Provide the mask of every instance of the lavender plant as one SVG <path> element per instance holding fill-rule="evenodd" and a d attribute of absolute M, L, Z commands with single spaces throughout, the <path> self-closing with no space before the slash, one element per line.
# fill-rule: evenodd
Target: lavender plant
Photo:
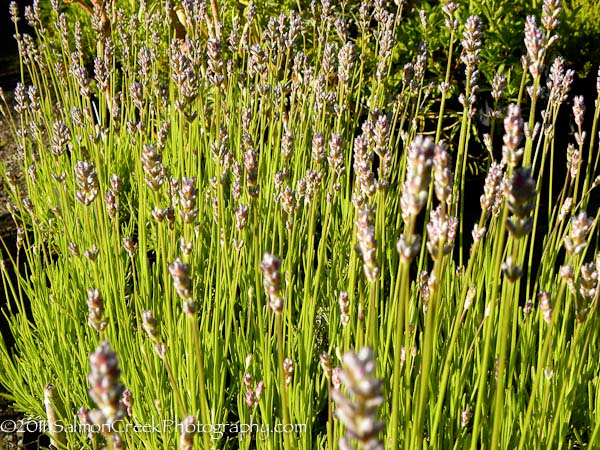
<path fill-rule="evenodd" d="M 598 215 L 593 196 L 598 185 L 598 80 L 596 100 L 570 95 L 574 74 L 553 51 L 561 9 L 559 0 L 543 0 L 539 18 L 528 17 L 522 32 L 522 66 L 495 70 L 491 84 L 479 72 L 490 24 L 483 16 L 462 14 L 467 5 L 445 0 L 440 21 L 418 11 L 423 44 L 404 55 L 399 34 L 409 7 L 402 2 L 310 2 L 267 18 L 259 4 L 192 0 L 163 3 L 96 1 L 82 14 L 81 5 L 52 0 L 47 18 L 36 1 L 24 14 L 36 35 L 23 34 L 16 6 L 10 8 L 20 49 L 21 78 L 11 104 L 3 93 L 1 109 L 21 153 L 23 188 L 15 182 L 17 174 L 1 169 L 11 200 L 8 207 L 17 230 L 17 254 L 3 253 L 1 271 L 7 302 L 2 312 L 15 345 L 9 347 L 0 337 L 0 382 L 18 409 L 49 424 L 46 430 L 55 448 L 307 449 L 360 448 L 595 448 L 600 446 L 600 374 L 598 370 Z M 490 159 L 484 184 L 471 182 L 468 163 L 481 141 Z M 447 47 L 435 48 L 434 32 L 451 36 L 439 80 L 429 68 Z M 510 69 L 522 74 L 520 91 L 509 105 L 505 97 Z M 572 114 L 575 131 L 565 144 L 558 138 L 562 114 Z M 86 48 L 83 29 L 96 32 L 95 44 Z M 493 104 L 493 114 L 479 109 L 485 100 Z M 9 276 L 25 262 L 28 272 Z"/>

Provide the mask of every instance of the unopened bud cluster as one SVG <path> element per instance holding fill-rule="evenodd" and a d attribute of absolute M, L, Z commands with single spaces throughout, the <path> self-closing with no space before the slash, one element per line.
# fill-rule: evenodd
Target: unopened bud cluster
<path fill-rule="evenodd" d="M 332 397 L 336 405 L 335 414 L 345 427 L 345 436 L 339 440 L 339 447 L 343 450 L 349 450 L 353 448 L 351 443 L 355 441 L 361 448 L 373 450 L 383 450 L 383 443 L 377 435 L 386 427 L 377 417 L 377 409 L 384 401 L 381 381 L 374 378 L 376 366 L 372 349 L 364 347 L 359 353 L 351 352 L 346 353 L 343 358 L 344 368 L 339 374 L 340 381 L 346 388 L 348 394 L 344 394 L 338 387 L 332 391 Z"/>
<path fill-rule="evenodd" d="M 98 289 L 89 289 L 87 303 L 89 315 L 88 316 L 88 323 L 98 332 L 102 331 L 106 327 L 108 323 L 104 316 L 105 309 L 104 308 L 104 302 L 102 297 Z"/>
<path fill-rule="evenodd" d="M 281 297 L 281 273 L 280 275 L 281 259 L 278 257 L 274 256 L 269 253 L 265 253 L 262 261 L 260 265 L 263 274 L 264 286 L 266 292 L 269 298 L 269 307 L 276 313 L 282 312 L 283 308 L 283 300 Z"/>
<path fill-rule="evenodd" d="M 126 415 L 126 410 L 125 406 L 121 400 L 126 387 L 118 381 L 121 373 L 118 367 L 118 359 L 116 354 L 110 347 L 110 345 L 105 340 L 90 357 L 90 373 L 88 379 L 91 386 L 89 393 L 90 397 L 98 406 L 98 410 L 87 411 L 87 417 L 93 424 L 98 425 L 103 432 L 109 434 L 113 434 L 108 432 Z"/>
<path fill-rule="evenodd" d="M 196 311 L 196 303 L 193 299 L 192 282 L 190 275 L 190 266 L 182 262 L 178 257 L 173 263 L 168 266 L 168 270 L 172 277 L 177 295 L 184 300 L 183 310 L 188 315 L 193 315 Z"/>
<path fill-rule="evenodd" d="M 74 169 L 77 183 L 79 189 L 76 193 L 76 199 L 85 206 L 90 205 L 98 195 L 99 185 L 97 176 L 93 162 L 79 161 L 76 164 Z"/>
<path fill-rule="evenodd" d="M 536 190 L 535 181 L 531 178 L 531 169 L 519 167 L 514 172 L 505 190 L 508 206 L 512 215 L 507 221 L 507 226 L 510 233 L 517 239 L 525 236 L 531 231 L 533 224 L 532 218 L 530 216 L 535 206 L 536 196 Z"/>

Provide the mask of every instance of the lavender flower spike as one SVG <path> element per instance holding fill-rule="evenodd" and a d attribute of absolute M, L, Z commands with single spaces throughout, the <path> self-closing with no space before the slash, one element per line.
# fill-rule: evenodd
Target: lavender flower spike
<path fill-rule="evenodd" d="M 406 176 L 402 191 L 401 204 L 403 218 L 405 222 L 415 218 L 420 212 L 427 200 L 429 186 L 431 181 L 431 169 L 433 164 L 434 152 L 434 145 L 431 138 L 418 135 L 409 146 L 408 151 Z"/>
<path fill-rule="evenodd" d="M 364 348 L 357 353 L 353 352 L 346 353 L 343 358 L 344 368 L 339 375 L 342 382 L 348 392 L 345 396 L 338 388 L 332 391 L 332 396 L 337 406 L 335 413 L 345 427 L 345 435 L 339 442 L 339 448 L 343 450 L 353 449 L 349 441 L 354 441 L 359 444 L 359 449 L 383 450 L 384 446 L 378 435 L 385 427 L 384 423 L 377 419 L 377 409 L 384 401 L 381 381 L 374 378 L 374 374 L 376 366 L 371 348 Z"/>

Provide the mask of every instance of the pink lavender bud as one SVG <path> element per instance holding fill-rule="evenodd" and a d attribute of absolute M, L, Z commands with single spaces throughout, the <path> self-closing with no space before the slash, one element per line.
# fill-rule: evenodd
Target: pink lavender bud
<path fill-rule="evenodd" d="M 95 263 L 99 254 L 99 250 L 97 246 L 93 243 L 92 246 L 84 251 L 84 257 L 90 261 L 90 262 Z"/>
<path fill-rule="evenodd" d="M 88 298 L 87 302 L 88 310 L 88 322 L 97 332 L 101 332 L 108 325 L 108 321 L 104 319 L 104 302 L 102 297 L 98 289 L 88 289 Z"/>
<path fill-rule="evenodd" d="M 501 198 L 503 175 L 504 177 L 502 166 L 494 161 L 490 167 L 484 185 L 484 193 L 480 198 L 481 207 L 483 211 L 495 213 L 499 208 L 499 204 L 497 204 L 496 199 Z"/>
<path fill-rule="evenodd" d="M 57 157 L 61 156 L 67 149 L 68 145 L 71 140 L 71 134 L 69 129 L 62 120 L 58 120 L 60 121 L 55 122 L 52 129 L 53 133 L 52 134 L 51 150 L 53 154 Z"/>
<path fill-rule="evenodd" d="M 258 402 L 262 396 L 263 393 L 265 388 L 264 383 L 263 381 L 259 381 L 256 386 L 255 391 L 256 401 Z"/>
<path fill-rule="evenodd" d="M 349 442 L 355 442 L 363 449 L 383 449 L 383 443 L 378 437 L 379 433 L 384 430 L 385 424 L 377 419 L 377 410 L 384 400 L 382 393 L 382 384 L 380 380 L 375 380 L 374 375 L 376 366 L 373 357 L 373 351 L 369 348 L 363 348 L 359 353 L 349 352 L 343 356 L 344 368 L 339 374 L 340 379 L 347 389 L 348 395 L 343 394 L 337 387 L 332 392 L 332 397 L 337 406 L 335 414 L 345 427 L 344 437 L 340 441 L 340 448 L 352 448 Z"/>
<path fill-rule="evenodd" d="M 198 192 L 195 186 L 196 182 L 196 177 L 189 178 L 183 178 L 181 181 L 181 187 L 179 190 L 179 197 L 180 213 L 184 223 L 187 224 L 194 223 L 198 214 L 198 210 L 196 207 L 195 209 Z"/>
<path fill-rule="evenodd" d="M 312 146 L 312 159 L 314 163 L 318 165 L 325 159 L 326 155 L 325 145 L 323 133 L 318 132 L 313 135 Z"/>
<path fill-rule="evenodd" d="M 79 92 L 82 97 L 86 98 L 91 95 L 90 79 L 87 71 L 85 67 L 80 66 L 76 66 L 71 69 L 72 74 L 79 86 Z"/>
<path fill-rule="evenodd" d="M 289 383 L 290 385 L 293 379 L 294 369 L 294 363 L 291 359 L 287 358 L 283 361 L 283 369 L 286 387 Z"/>
<path fill-rule="evenodd" d="M 325 376 L 329 379 L 331 378 L 333 369 L 331 357 L 326 353 L 322 353 L 320 356 L 320 364 Z"/>
<path fill-rule="evenodd" d="M 126 411 L 121 401 L 125 387 L 118 381 L 121 373 L 118 367 L 118 361 L 116 353 L 111 349 L 109 343 L 104 341 L 90 357 L 90 371 L 88 379 L 91 386 L 89 393 L 91 399 L 95 402 L 99 409 L 99 413 L 92 414 L 93 422 L 97 425 L 112 425 L 125 416 Z"/>
<path fill-rule="evenodd" d="M 415 234 L 407 238 L 403 234 L 397 242 L 397 250 L 402 260 L 407 262 L 412 260 L 420 251 L 421 239 L 419 235 Z"/>
<path fill-rule="evenodd" d="M 521 277 L 522 273 L 522 269 L 520 265 L 515 262 L 512 256 L 508 256 L 505 262 L 501 263 L 501 269 L 506 278 L 510 281 L 514 282 Z"/>
<path fill-rule="evenodd" d="M 98 180 L 94 165 L 92 162 L 82 161 L 78 161 L 76 164 L 74 169 L 77 183 L 79 189 L 76 193 L 76 199 L 81 202 L 85 206 L 89 206 L 98 194 L 99 187 Z"/>
<path fill-rule="evenodd" d="M 463 55 L 461 58 L 462 62 L 467 66 L 467 70 L 473 70 L 479 63 L 479 57 L 481 50 L 481 38 L 482 34 L 481 29 L 481 19 L 477 16 L 470 16 L 465 23 L 465 28 L 463 34 L 463 39 L 462 44 L 464 51 Z"/>
<path fill-rule="evenodd" d="M 348 84 L 351 79 L 355 64 L 354 60 L 355 58 L 355 47 L 354 43 L 350 42 L 346 42 L 341 48 L 338 54 L 338 78 L 341 83 Z"/>
<path fill-rule="evenodd" d="M 434 185 L 436 196 L 440 202 L 445 203 L 451 202 L 453 173 L 451 167 L 450 159 L 447 146 L 445 143 L 441 142 L 435 146 L 434 161 L 433 160 L 434 168 Z"/>
<path fill-rule="evenodd" d="M 521 118 L 520 107 L 514 104 L 508 105 L 508 107 L 506 116 L 504 122 L 505 133 L 503 139 L 503 162 L 515 168 L 518 164 L 523 154 L 523 149 L 518 148 L 522 138 L 521 130 L 523 126 L 523 122 Z"/>
<path fill-rule="evenodd" d="M 123 393 L 122 398 L 122 402 L 126 409 L 127 414 L 130 418 L 132 415 L 132 409 L 134 402 L 133 396 L 131 391 L 127 388 Z"/>
<path fill-rule="evenodd" d="M 358 136 L 354 141 L 354 170 L 359 183 L 360 190 L 362 194 L 370 197 L 376 193 L 376 183 L 373 172 L 371 167 L 374 156 L 369 146 L 370 138 L 367 136 L 371 133 L 364 132 L 363 134 Z"/>
<path fill-rule="evenodd" d="M 188 315 L 193 315 L 196 311 L 197 306 L 195 300 L 193 299 L 192 282 L 190 275 L 190 269 L 189 265 L 183 263 L 178 257 L 173 263 L 168 266 L 168 269 L 174 281 L 174 286 L 178 296 L 184 300 L 183 312 Z"/>
<path fill-rule="evenodd" d="M 469 409 L 465 409 L 461 414 L 461 426 L 462 428 L 466 428 L 469 424 L 472 417 L 472 414 L 470 410 Z"/>
<path fill-rule="evenodd" d="M 281 259 L 278 257 L 274 256 L 269 253 L 265 253 L 262 261 L 260 267 L 263 273 L 264 284 L 265 290 L 269 298 L 269 307 L 276 313 L 281 313 L 283 309 L 283 301 L 281 297 L 281 273 L 280 275 Z"/>
<path fill-rule="evenodd" d="M 119 208 L 118 199 L 115 194 L 112 190 L 107 190 L 104 197 L 109 218 L 114 219 L 118 216 Z"/>
<path fill-rule="evenodd" d="M 142 312 L 142 317 L 143 321 L 142 326 L 146 332 L 151 341 L 155 343 L 159 342 L 160 338 L 160 334 L 157 322 L 153 315 L 152 311 L 147 310 Z"/>
<path fill-rule="evenodd" d="M 155 150 L 154 146 L 150 145 L 144 145 L 141 159 L 144 171 L 146 175 L 145 181 L 152 191 L 157 192 L 165 181 L 164 169 L 160 155 Z"/>
<path fill-rule="evenodd" d="M 403 186 L 401 199 L 400 201 L 403 218 L 406 223 L 416 218 L 427 201 L 428 191 L 431 180 L 431 169 L 433 164 L 434 150 L 433 142 L 430 137 L 425 138 L 419 134 L 409 146 L 406 167 L 406 178 Z"/>
<path fill-rule="evenodd" d="M 17 23 L 20 19 L 19 14 L 20 14 L 18 5 L 15 1 L 11 1 L 9 5 L 9 11 L 10 17 L 12 22 L 16 25 Z"/>
<path fill-rule="evenodd" d="M 180 450 L 193 450 L 194 446 L 194 438 L 197 433 L 196 421 L 195 417 L 191 416 L 186 416 L 183 420 L 180 425 L 180 431 L 181 431 L 179 447 Z"/>
<path fill-rule="evenodd" d="M 253 409 L 257 401 L 256 399 L 256 395 L 255 391 L 251 390 L 250 390 L 245 393 L 245 400 L 247 405 L 249 409 Z"/>
<path fill-rule="evenodd" d="M 541 22 L 545 29 L 549 32 L 553 31 L 559 24 L 558 16 L 559 16 L 562 10 L 560 6 L 561 0 L 544 0 L 542 7 L 542 17 Z"/>
<path fill-rule="evenodd" d="M 507 221 L 507 227 L 510 233 L 516 238 L 521 238 L 531 231 L 533 223 L 530 215 L 535 206 L 536 196 L 536 188 L 534 180 L 531 177 L 531 172 L 529 168 L 518 167 L 514 172 L 510 182 L 505 189 L 505 193 L 509 209 L 513 215 Z"/>
<path fill-rule="evenodd" d="M 552 306 L 549 292 L 543 290 L 538 293 L 540 311 L 542 312 L 545 322 L 549 324 L 552 318 Z"/>
<path fill-rule="evenodd" d="M 587 302 L 591 302 L 595 298 L 598 286 L 598 272 L 596 269 L 595 262 L 588 262 L 590 263 L 583 264 L 581 268 L 581 275 L 579 281 L 579 292 L 583 298 Z"/>
<path fill-rule="evenodd" d="M 252 149 L 250 149 L 244 153 L 244 164 L 246 171 L 246 179 L 248 190 L 248 196 L 255 198 L 259 195 L 258 176 L 258 154 Z"/>
<path fill-rule="evenodd" d="M 574 75 L 574 71 L 570 69 L 565 72 L 564 67 L 564 62 L 563 58 L 559 56 L 554 61 L 551 67 L 547 83 L 547 86 L 550 92 L 549 95 L 549 102 L 555 102 L 558 104 L 563 103 L 566 99 L 572 83 Z"/>
<path fill-rule="evenodd" d="M 528 67 L 530 72 L 533 77 L 536 77 L 540 75 L 542 70 L 542 62 L 544 51 L 545 37 L 544 33 L 537 25 L 535 16 L 529 16 L 526 18 L 525 29 L 525 36 L 524 41 L 527 49 Z"/>
<path fill-rule="evenodd" d="M 343 142 L 341 136 L 337 133 L 333 133 L 330 140 L 329 145 L 330 151 L 329 155 L 327 159 L 332 171 L 339 177 L 343 173 L 345 169 L 344 164 L 344 156 L 342 148 Z"/>
<path fill-rule="evenodd" d="M 379 273 L 379 265 L 377 261 L 377 242 L 375 236 L 375 227 L 373 221 L 373 211 L 366 208 L 358 211 L 358 215 L 356 223 L 356 229 L 358 245 L 358 249 L 363 260 L 363 269 L 368 281 L 372 282 L 376 280 Z"/>
<path fill-rule="evenodd" d="M 433 259 L 437 259 L 437 258 L 441 250 L 441 255 L 448 255 L 452 250 L 454 246 L 454 241 L 457 229 L 458 221 L 456 217 L 443 217 L 440 204 L 436 209 L 431 212 L 430 221 L 427 225 L 427 232 L 428 236 L 427 247 L 430 254 Z M 441 244 L 444 247 L 440 248 Z"/>
<path fill-rule="evenodd" d="M 340 317 L 342 325 L 345 326 L 349 323 L 350 319 L 350 304 L 349 297 L 347 292 L 344 291 L 340 293 L 338 304 L 339 302 L 340 313 Z"/>
<path fill-rule="evenodd" d="M 454 0 L 445 0 L 444 5 L 442 8 L 442 12 L 447 16 L 451 18 L 452 17 L 453 17 L 459 6 Z"/>
<path fill-rule="evenodd" d="M 252 376 L 250 373 L 246 373 L 243 377 L 243 382 L 247 390 L 250 390 L 252 387 L 253 381 Z"/>
<path fill-rule="evenodd" d="M 493 80 L 492 85 L 492 90 L 491 94 L 493 99 L 498 102 L 506 89 L 507 81 L 505 76 L 499 73 L 496 73 Z"/>
<path fill-rule="evenodd" d="M 289 129 L 285 129 L 282 136 L 281 143 L 281 149 L 282 155 L 285 161 L 290 161 L 293 155 L 294 147 L 294 135 Z"/>
<path fill-rule="evenodd" d="M 581 211 L 578 215 L 572 218 L 570 222 L 569 233 L 564 239 L 565 248 L 570 255 L 575 255 L 581 253 L 587 245 L 587 238 L 593 224 L 593 220 L 588 218 L 585 211 Z"/>
<path fill-rule="evenodd" d="M 575 122 L 580 129 L 583 125 L 585 111 L 584 98 L 583 96 L 575 96 L 573 100 L 573 113 Z"/>
<path fill-rule="evenodd" d="M 126 251 L 129 255 L 131 257 L 133 257 L 137 252 L 139 247 L 138 243 L 133 241 L 134 240 L 130 237 L 124 237 L 122 241 L 123 246 Z"/>

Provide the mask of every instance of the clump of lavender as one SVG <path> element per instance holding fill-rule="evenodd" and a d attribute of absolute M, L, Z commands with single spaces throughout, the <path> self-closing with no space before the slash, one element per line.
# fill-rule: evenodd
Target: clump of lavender
<path fill-rule="evenodd" d="M 339 373 L 339 378 L 347 390 L 347 394 L 342 393 L 338 386 L 332 392 L 332 396 L 337 407 L 334 413 L 345 426 L 345 436 L 338 441 L 341 450 L 352 450 L 351 441 L 356 442 L 361 450 L 383 450 L 383 443 L 378 437 L 379 433 L 385 428 L 385 424 L 377 419 L 377 408 L 383 403 L 382 386 L 381 381 L 374 378 L 376 366 L 371 348 L 363 348 L 357 353 L 350 351 L 343 356 L 344 369 Z"/>
<path fill-rule="evenodd" d="M 281 273 L 280 275 L 281 259 L 278 257 L 274 256 L 269 253 L 265 253 L 262 261 L 260 267 L 263 273 L 265 290 L 269 298 L 269 307 L 276 313 L 281 313 L 283 309 L 283 300 L 281 297 Z"/>
<path fill-rule="evenodd" d="M 87 206 L 91 204 L 97 196 L 99 191 L 99 185 L 97 176 L 93 162 L 79 161 L 76 164 L 74 169 L 77 183 L 79 189 L 76 193 L 76 199 L 85 206 Z"/>

